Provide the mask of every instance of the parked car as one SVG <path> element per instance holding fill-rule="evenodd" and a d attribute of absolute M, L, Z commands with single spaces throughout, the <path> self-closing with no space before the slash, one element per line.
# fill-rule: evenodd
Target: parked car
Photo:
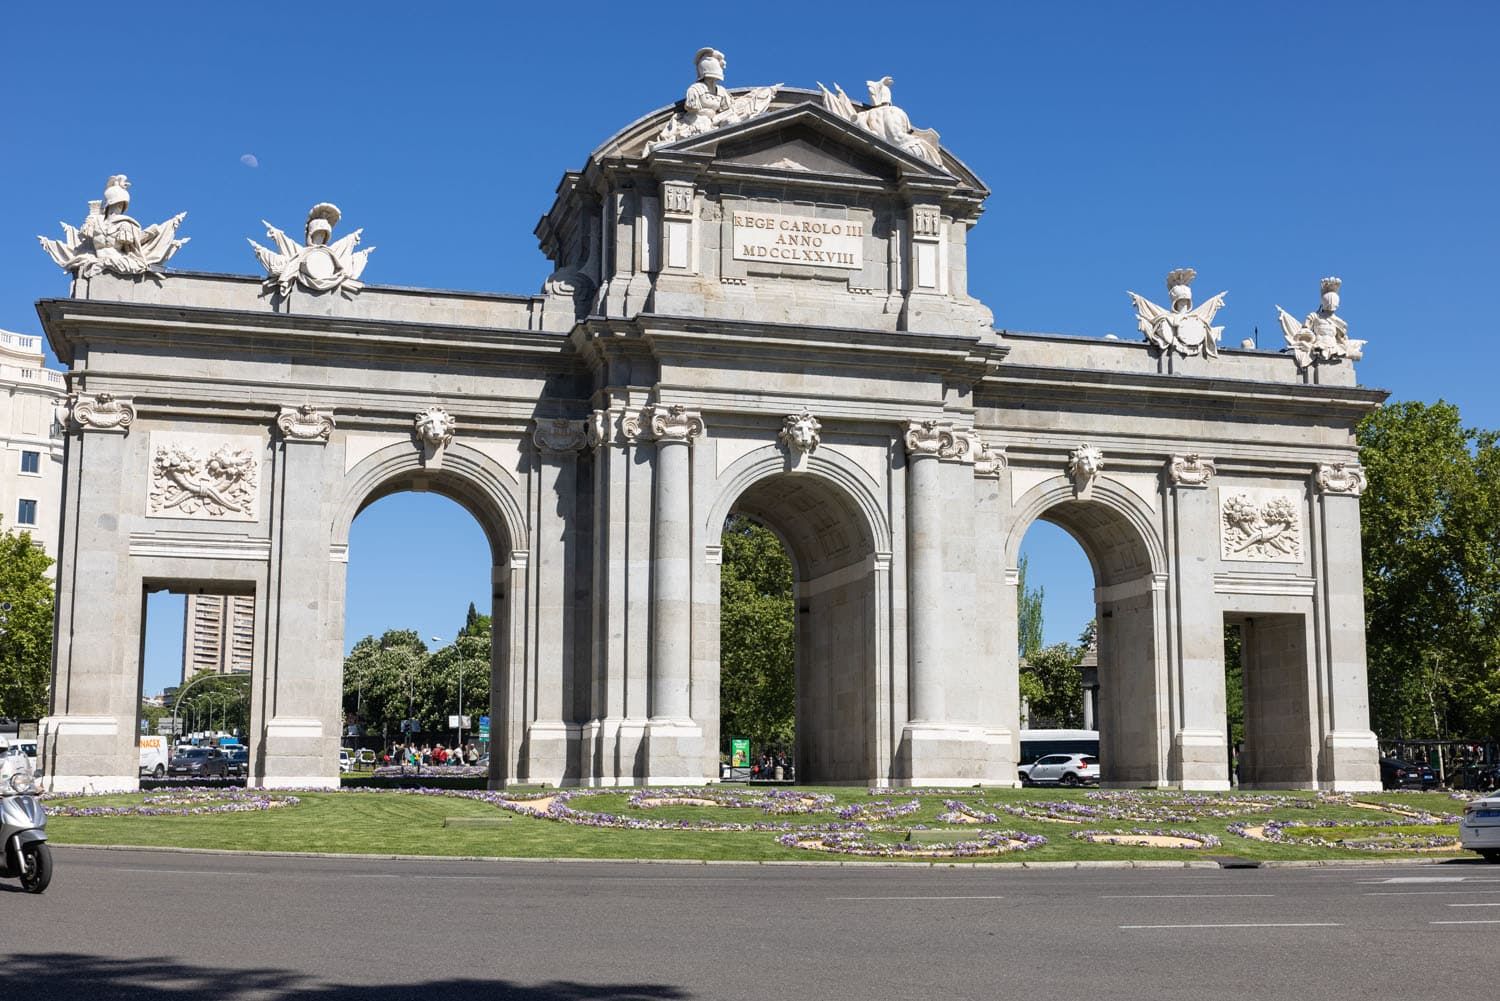
<path fill-rule="evenodd" d="M 1460 840 L 1463 848 L 1478 852 L 1489 863 L 1500 863 L 1500 793 L 1493 793 L 1482 798 L 1470 801 L 1466 806 L 1460 825 Z"/>
<path fill-rule="evenodd" d="M 248 775 L 249 761 L 248 747 L 236 746 L 225 750 L 226 775 L 241 777 Z"/>
<path fill-rule="evenodd" d="M 218 748 L 196 747 L 189 746 L 178 749 L 169 761 L 167 771 L 169 776 L 179 775 L 197 778 L 204 778 L 212 776 L 225 777 L 229 768 L 225 755 Z"/>
<path fill-rule="evenodd" d="M 1382 787 L 1387 790 L 1400 789 L 1429 789 L 1436 788 L 1438 784 L 1436 773 L 1429 766 L 1416 764 L 1393 758 L 1380 758 L 1379 765 Z"/>
<path fill-rule="evenodd" d="M 339 769 L 341 773 L 350 773 L 353 769 L 353 758 L 349 749 L 340 749 L 339 754 Z"/>
<path fill-rule="evenodd" d="M 1082 754 L 1054 754 L 1043 756 L 1031 764 L 1019 766 L 1020 779 L 1024 786 L 1058 784 L 1069 787 L 1087 784 L 1097 784 L 1101 778 L 1098 757 Z"/>

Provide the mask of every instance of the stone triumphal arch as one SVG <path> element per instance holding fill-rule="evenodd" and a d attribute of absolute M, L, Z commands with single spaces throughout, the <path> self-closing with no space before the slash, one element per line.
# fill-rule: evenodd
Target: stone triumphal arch
<path fill-rule="evenodd" d="M 841 90 L 724 89 L 722 54 L 703 49 L 687 96 L 614 134 L 564 179 L 535 232 L 555 269 L 537 296 L 461 293 L 366 284 L 358 233 L 333 239 L 340 212 L 327 202 L 310 211 L 301 242 L 272 227 L 255 277 L 161 270 L 179 249 L 180 216 L 144 229 L 129 216 L 129 181 L 116 175 L 81 227 L 43 246 L 72 276 L 71 296 L 38 304 L 48 338 L 70 374 L 52 715 L 45 721 L 45 771 L 54 789 L 134 786 L 144 592 L 165 586 L 255 595 L 252 784 L 269 787 L 337 783 L 347 534 L 359 510 L 394 490 L 437 490 L 467 507 L 489 535 L 493 572 L 492 781 L 595 785 L 705 781 L 718 772 L 720 533 L 731 512 L 765 523 L 785 542 L 796 572 L 800 775 L 810 780 L 886 784 L 1014 784 L 1018 727 L 1016 569 L 1021 535 L 1039 518 L 1061 525 L 1082 543 L 1096 574 L 1103 759 L 1107 783 L 1209 789 L 1228 786 L 1223 628 L 1240 623 L 1246 638 L 1247 784 L 1350 789 L 1376 787 L 1376 744 L 1368 723 L 1359 542 L 1360 471 L 1351 428 L 1383 395 L 1357 386 L 1334 278 L 1305 321 L 1283 314 L 1288 352 L 1223 349 L 1212 321 L 1222 295 L 1193 307 L 1190 269 L 1169 275 L 1167 308 L 1136 295 L 1140 342 L 1009 332 L 967 290 L 967 241 L 989 194 L 979 177 L 893 103 L 887 78 L 858 105 Z"/>

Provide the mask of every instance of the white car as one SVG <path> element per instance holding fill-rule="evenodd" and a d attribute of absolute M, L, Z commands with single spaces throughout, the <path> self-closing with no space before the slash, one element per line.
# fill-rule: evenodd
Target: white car
<path fill-rule="evenodd" d="M 1480 853 L 1487 862 L 1500 863 L 1500 792 L 1492 792 L 1484 797 L 1469 802 L 1466 806 L 1460 824 L 1460 839 L 1462 848 Z"/>
<path fill-rule="evenodd" d="M 1020 779 L 1023 786 L 1056 784 L 1070 787 L 1088 784 L 1098 784 L 1100 777 L 1098 757 L 1082 754 L 1053 754 L 1043 756 L 1031 764 L 1019 766 Z"/>
<path fill-rule="evenodd" d="M 341 773 L 347 773 L 352 772 L 354 762 L 349 749 L 341 749 L 339 753 L 339 769 Z"/>

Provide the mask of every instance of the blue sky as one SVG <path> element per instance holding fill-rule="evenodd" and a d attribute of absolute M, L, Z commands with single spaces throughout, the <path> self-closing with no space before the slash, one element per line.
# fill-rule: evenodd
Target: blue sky
<path fill-rule="evenodd" d="M 35 234 L 57 235 L 59 219 L 76 224 L 110 172 L 132 176 L 134 214 L 148 224 L 186 209 L 189 244 L 172 263 L 184 269 L 252 273 L 261 218 L 294 229 L 314 201 L 333 200 L 376 250 L 365 276 L 369 282 L 532 293 L 549 272 L 530 235 L 560 176 L 624 123 L 679 98 L 692 77 L 691 53 L 707 44 L 727 52 L 729 85 L 840 83 L 854 95 L 874 76 L 893 75 L 895 100 L 984 178 L 994 193 L 970 241 L 970 285 L 1007 328 L 1135 337 L 1126 288 L 1159 296 L 1167 269 L 1196 266 L 1202 296 L 1227 288 L 1226 340 L 1277 343 L 1275 303 L 1305 313 L 1325 273 L 1345 278 L 1343 316 L 1369 345 L 1360 380 L 1406 398 L 1455 401 L 1474 425 L 1500 427 L 1500 406 L 1492 390 L 1495 328 L 1488 296 L 1500 271 L 1500 136 L 1493 109 L 1500 86 L 1500 5 L 1440 3 L 943 4 L 923 24 L 908 4 L 669 7 L 361 3 L 276 7 L 242 4 L 26 4 L 7 12 L 0 60 L 0 328 L 36 332 L 34 299 L 65 294 L 66 280 L 35 244 Z M 487 565 L 473 521 L 434 498 L 392 498 L 360 517 L 352 541 L 348 639 L 395 624 L 450 638 L 468 602 L 487 593 Z M 1028 539 L 1034 578 L 1048 589 L 1047 638 L 1071 639 L 1090 615 L 1088 571 L 1079 550 L 1053 529 Z M 422 518 L 432 533 L 411 550 L 406 515 Z M 173 662 L 154 642 L 151 663 Z"/>

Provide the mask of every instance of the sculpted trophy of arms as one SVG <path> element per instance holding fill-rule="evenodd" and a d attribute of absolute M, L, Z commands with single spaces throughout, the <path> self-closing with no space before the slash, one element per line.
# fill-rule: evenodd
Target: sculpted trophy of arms
<path fill-rule="evenodd" d="M 1167 280 L 1171 309 L 1164 309 L 1132 291 L 1128 293 L 1137 311 L 1138 327 L 1146 339 L 1162 351 L 1174 350 L 1185 356 L 1218 357 L 1217 346 L 1224 328 L 1212 326 L 1212 319 L 1224 304 L 1226 293 L 1222 292 L 1195 308 L 1192 304 L 1191 284 L 1197 275 L 1193 268 L 1180 268 L 1169 273 Z"/>
<path fill-rule="evenodd" d="M 1361 360 L 1365 341 L 1349 338 L 1347 323 L 1336 314 L 1340 304 L 1339 292 L 1342 283 L 1339 277 L 1327 277 L 1321 280 L 1320 289 L 1321 296 L 1319 309 L 1299 322 L 1278 304 L 1277 308 L 1286 343 L 1285 350 L 1293 354 L 1300 369 L 1309 367 L 1314 361 L 1334 361 L 1342 359 Z"/>
<path fill-rule="evenodd" d="M 757 88 L 740 95 L 733 95 L 723 84 L 727 61 L 723 52 L 710 47 L 699 49 L 694 58 L 697 80 L 687 89 L 682 110 L 664 125 L 656 140 L 649 144 L 646 150 L 744 121 L 764 113 L 783 84 Z"/>

